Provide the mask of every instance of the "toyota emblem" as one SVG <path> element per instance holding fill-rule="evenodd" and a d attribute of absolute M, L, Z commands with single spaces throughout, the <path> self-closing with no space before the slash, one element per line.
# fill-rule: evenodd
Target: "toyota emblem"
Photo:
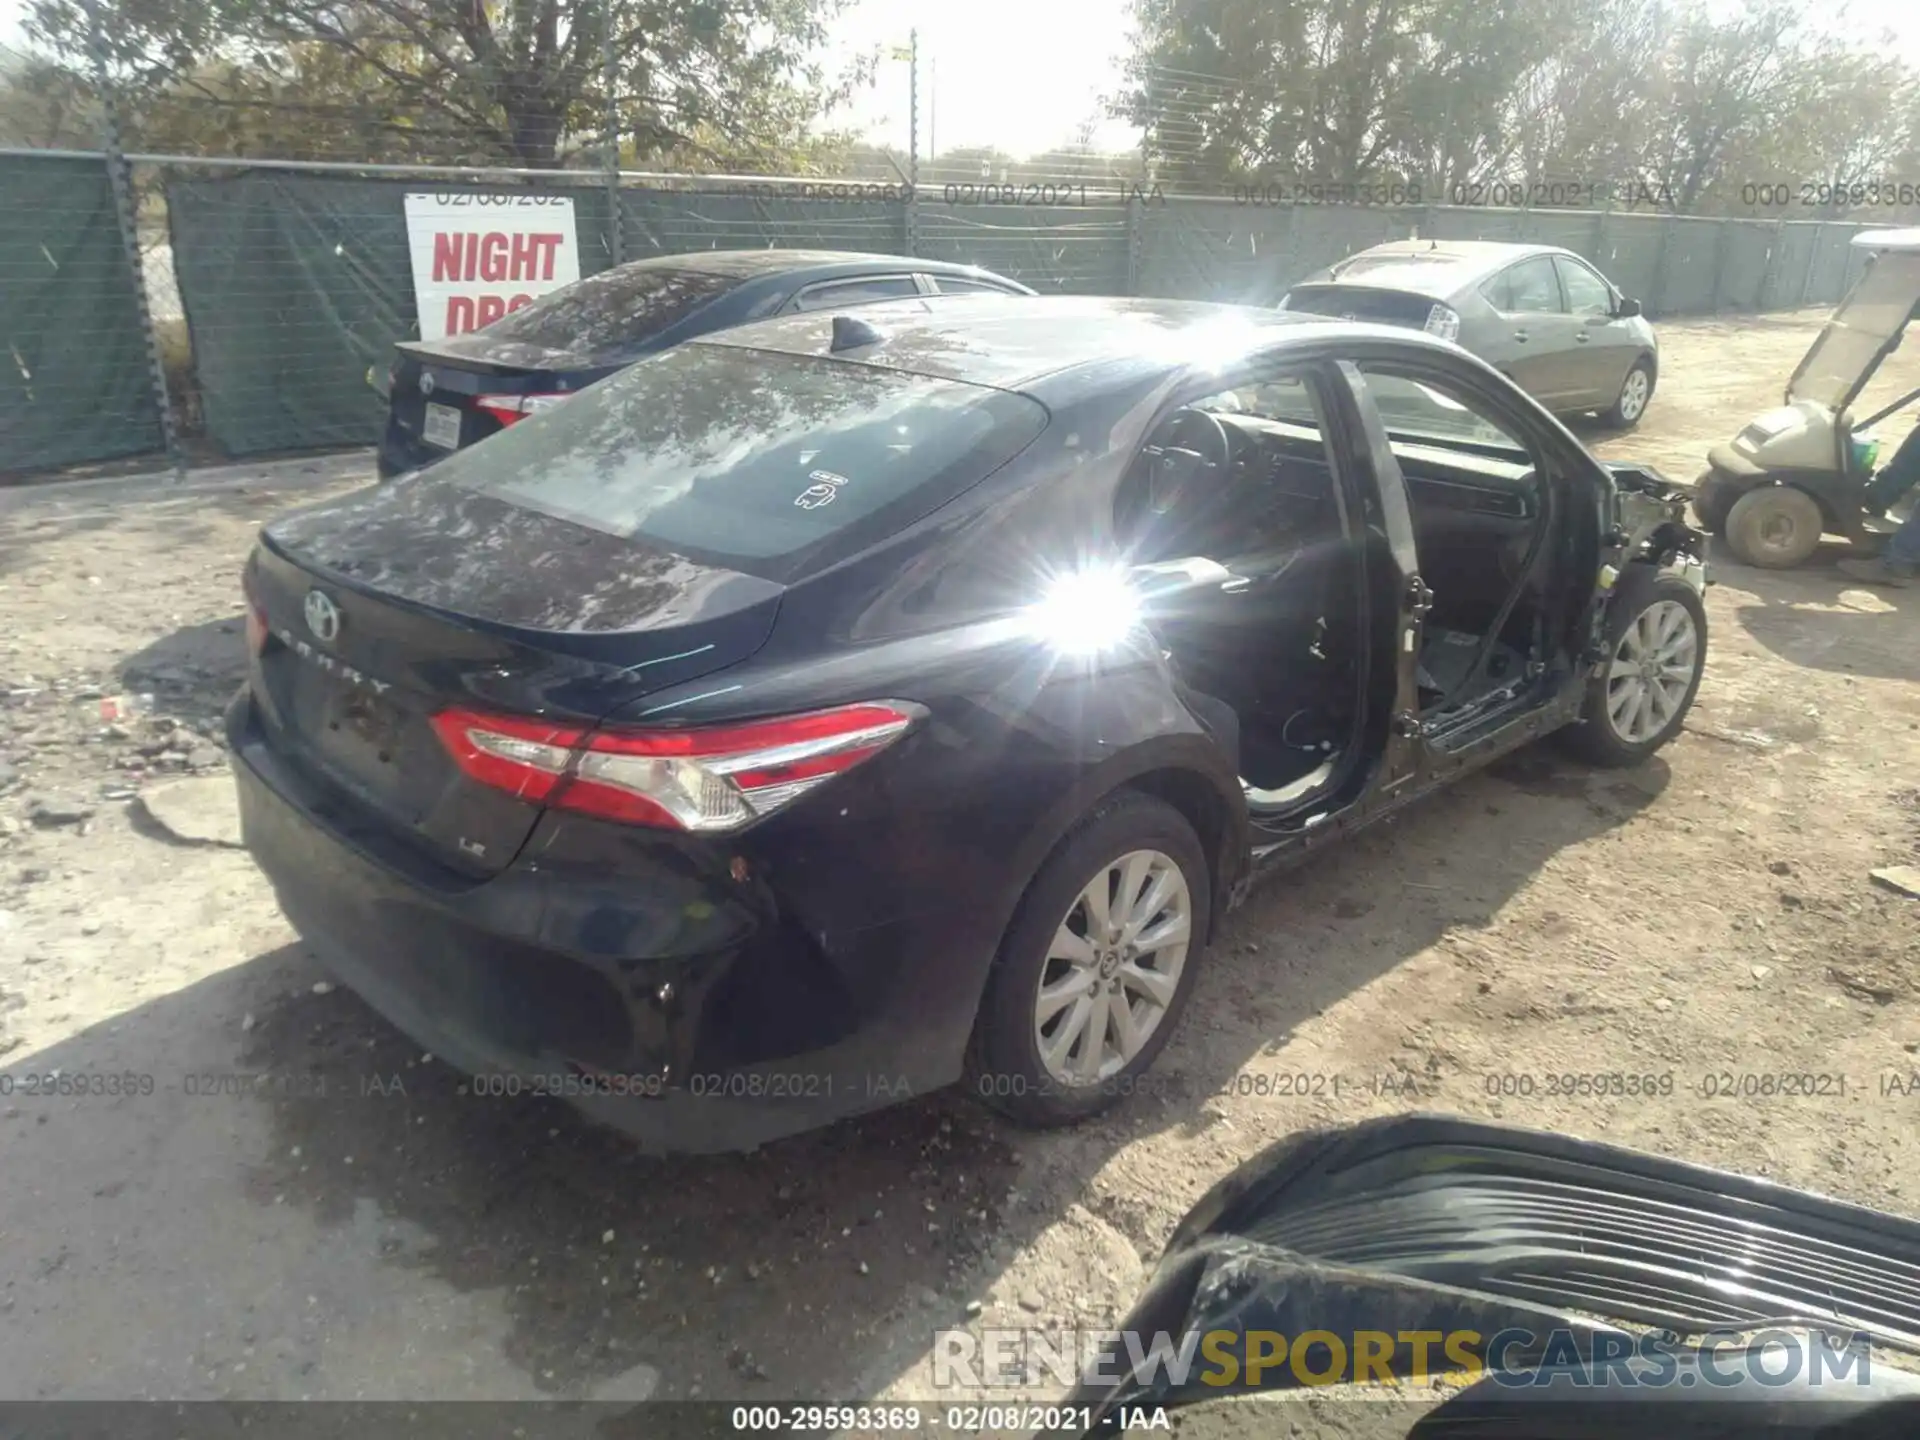
<path fill-rule="evenodd" d="M 309 629 L 322 643 L 331 643 L 337 638 L 341 625 L 341 617 L 337 607 L 331 599 L 318 589 L 308 591 L 304 604 L 304 616 Z"/>
<path fill-rule="evenodd" d="M 420 392 L 423 396 L 432 394 L 435 388 L 435 382 L 431 373 L 423 371 L 419 378 L 418 384 Z"/>

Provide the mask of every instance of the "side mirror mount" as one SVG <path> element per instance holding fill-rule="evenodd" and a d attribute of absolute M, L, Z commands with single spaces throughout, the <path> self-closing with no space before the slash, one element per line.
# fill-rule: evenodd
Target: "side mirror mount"
<path fill-rule="evenodd" d="M 1617 304 L 1614 313 L 1616 318 L 1633 318 L 1641 316 L 1643 312 L 1641 303 L 1637 299 L 1622 296 Z"/>

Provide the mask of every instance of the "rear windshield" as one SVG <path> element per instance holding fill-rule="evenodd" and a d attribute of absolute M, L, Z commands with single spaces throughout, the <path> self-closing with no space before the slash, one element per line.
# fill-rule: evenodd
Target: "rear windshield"
<path fill-rule="evenodd" d="M 464 346 L 476 354 L 496 354 L 503 345 L 522 357 L 514 363 L 556 363 L 604 360 L 635 348 L 739 284 L 742 277 L 713 274 L 697 270 L 636 264 L 601 272 L 539 298 L 465 337 L 440 343 L 436 348 L 456 353 Z"/>
<path fill-rule="evenodd" d="M 1430 297 L 1400 291 L 1339 284 L 1297 286 L 1286 295 L 1281 308 L 1292 311 L 1398 325 L 1425 326 L 1435 303 Z"/>
<path fill-rule="evenodd" d="M 624 538 L 643 537 L 696 559 L 777 581 L 878 541 L 971 487 L 1031 443 L 1048 423 L 1044 406 L 1010 392 L 835 360 L 696 343 L 661 352 L 438 464 L 427 475 Z"/>

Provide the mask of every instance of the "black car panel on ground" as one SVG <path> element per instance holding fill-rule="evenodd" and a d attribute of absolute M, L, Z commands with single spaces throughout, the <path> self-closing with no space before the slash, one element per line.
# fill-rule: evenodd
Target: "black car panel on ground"
<path fill-rule="evenodd" d="M 383 478 L 424 467 L 498 432 L 643 357 L 694 337 L 783 313 L 837 309 L 939 293 L 1031 294 L 1016 282 L 974 267 L 923 259 L 829 251 L 745 250 L 700 252 L 636 261 L 595 274 L 525 305 L 478 331 L 437 340 L 400 342 L 383 387 L 391 412 L 377 462 Z"/>
<path fill-rule="evenodd" d="M 1510 749 L 1556 729 L 1601 763 L 1634 764 L 1677 734 L 1705 664 L 1704 572 L 1680 491 L 1639 467 L 1604 467 L 1512 384 L 1451 345 L 1382 327 L 1175 302 L 1025 299 L 793 316 L 675 347 L 429 471 L 270 524 L 247 571 L 254 668 L 229 715 L 247 841 L 306 940 L 355 988 L 434 1051 L 498 1088 L 559 1094 L 665 1149 L 733 1149 L 967 1078 L 983 1099 L 1036 1124 L 1070 1121 L 1124 1097 L 1172 1034 L 1211 928 L 1261 864 L 1299 855 Z"/>

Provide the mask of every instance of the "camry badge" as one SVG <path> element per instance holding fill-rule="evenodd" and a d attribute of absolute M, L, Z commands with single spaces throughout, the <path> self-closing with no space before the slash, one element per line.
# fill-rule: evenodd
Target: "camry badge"
<path fill-rule="evenodd" d="M 341 624 L 341 616 L 334 602 L 322 592 L 316 589 L 308 592 L 304 602 L 304 616 L 308 627 L 317 639 L 324 643 L 331 643 L 338 637 Z"/>

